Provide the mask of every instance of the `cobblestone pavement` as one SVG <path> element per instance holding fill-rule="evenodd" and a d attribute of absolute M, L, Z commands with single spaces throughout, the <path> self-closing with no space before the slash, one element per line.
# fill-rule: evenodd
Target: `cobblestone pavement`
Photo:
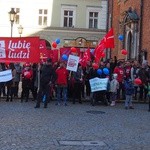
<path fill-rule="evenodd" d="M 150 150 L 150 114 L 147 110 L 148 105 L 144 104 L 135 104 L 135 110 L 125 110 L 123 104 L 117 104 L 117 106 L 113 107 L 99 105 L 94 107 L 87 102 L 80 104 L 77 103 L 74 105 L 70 102 L 68 106 L 55 106 L 55 102 L 50 102 L 47 109 L 43 109 L 43 105 L 38 109 L 34 109 L 35 103 L 30 101 L 26 103 L 20 103 L 18 99 L 12 102 L 6 102 L 2 99 L 0 102 L 0 150 Z"/>

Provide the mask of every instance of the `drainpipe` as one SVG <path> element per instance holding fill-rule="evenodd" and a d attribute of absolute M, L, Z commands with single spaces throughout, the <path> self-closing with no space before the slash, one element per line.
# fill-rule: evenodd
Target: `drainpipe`
<path fill-rule="evenodd" d="M 109 1 L 107 0 L 107 15 L 106 28 L 106 33 L 107 33 L 110 25 L 109 22 Z M 108 53 L 110 53 L 108 47 L 106 50 L 106 55 L 105 59 L 108 59 L 110 54 Z"/>
<path fill-rule="evenodd" d="M 140 3 L 140 17 L 139 30 L 139 47 L 138 51 L 139 55 L 139 61 L 142 61 L 141 58 L 140 52 L 142 48 L 142 29 L 143 25 L 142 27 L 143 21 L 143 9 L 144 11 L 143 7 L 143 3 L 144 5 L 143 0 L 141 0 Z"/>
<path fill-rule="evenodd" d="M 107 20 L 106 27 L 106 31 L 107 33 L 110 25 L 109 22 L 109 7 L 110 9 L 109 5 L 109 1 L 107 1 Z"/>
<path fill-rule="evenodd" d="M 107 33 L 108 31 L 112 26 L 112 22 L 113 10 L 113 0 L 109 1 L 111 0 L 107 0 L 107 18 L 106 29 Z M 107 58 L 111 58 L 111 49 L 110 48 L 106 50 L 106 56 Z M 110 15 L 111 13 L 111 17 Z"/>

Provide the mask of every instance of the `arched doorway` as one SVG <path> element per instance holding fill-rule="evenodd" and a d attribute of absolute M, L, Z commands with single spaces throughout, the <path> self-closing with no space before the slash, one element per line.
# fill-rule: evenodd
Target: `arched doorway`
<path fill-rule="evenodd" d="M 49 49 L 51 49 L 51 44 L 49 43 L 50 42 L 45 39 L 40 39 L 43 40 L 44 40 L 46 44 L 46 48 Z"/>
<path fill-rule="evenodd" d="M 129 31 L 127 39 L 127 44 L 128 42 L 127 47 L 128 53 L 127 58 L 130 59 L 134 57 L 134 53 L 132 52 L 134 52 L 132 44 L 132 41 L 133 39 L 131 31 Z"/>
<path fill-rule="evenodd" d="M 124 48 L 128 50 L 127 60 L 128 59 L 138 59 L 138 47 L 139 39 L 138 34 L 139 36 L 138 26 L 139 26 L 138 24 L 139 18 L 135 10 L 132 10 L 132 8 L 128 8 L 130 9 L 127 11 L 125 16 L 124 17 L 124 31 L 125 39 Z"/>

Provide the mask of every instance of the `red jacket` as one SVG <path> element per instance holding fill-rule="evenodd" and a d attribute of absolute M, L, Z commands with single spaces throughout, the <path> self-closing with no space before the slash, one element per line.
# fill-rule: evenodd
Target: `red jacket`
<path fill-rule="evenodd" d="M 67 85 L 67 81 L 68 77 L 69 74 L 67 69 L 63 67 L 59 67 L 56 71 L 56 72 L 57 77 L 56 84 L 61 85 Z"/>
<path fill-rule="evenodd" d="M 131 76 L 131 66 L 126 66 L 125 69 L 125 76 L 126 78 L 130 78 Z"/>
<path fill-rule="evenodd" d="M 33 76 L 33 72 L 30 68 L 29 70 L 23 69 L 22 74 L 22 79 L 31 80 Z"/>
<path fill-rule="evenodd" d="M 115 73 L 118 75 L 117 78 L 118 82 L 122 82 L 124 78 L 124 69 L 119 67 L 115 67 L 114 72 Z"/>

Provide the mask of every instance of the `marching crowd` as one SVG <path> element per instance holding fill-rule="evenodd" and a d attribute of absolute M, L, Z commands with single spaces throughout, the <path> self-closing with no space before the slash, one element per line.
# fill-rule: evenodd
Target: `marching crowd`
<path fill-rule="evenodd" d="M 6 102 L 11 101 L 18 96 L 19 90 L 19 84 L 21 81 L 21 97 L 20 95 L 21 102 L 28 102 L 30 93 L 32 93 L 32 100 L 36 101 L 36 105 L 35 108 L 39 108 L 42 101 L 44 104 L 44 108 L 47 108 L 49 101 L 56 98 L 56 105 L 60 105 L 62 104 L 66 106 L 68 105 L 67 101 L 71 101 L 74 105 L 77 101 L 81 104 L 83 103 L 83 99 L 86 99 L 90 101 L 92 105 L 96 105 L 99 101 L 106 105 L 115 106 L 117 101 L 122 99 L 125 103 L 124 105 L 125 109 L 134 109 L 132 99 L 137 100 L 143 102 L 148 102 L 149 106 L 147 111 L 150 111 L 150 68 L 146 60 L 140 65 L 137 61 L 121 60 L 117 60 L 115 56 L 114 59 L 110 59 L 105 61 L 101 61 L 97 67 L 94 66 L 92 62 L 88 61 L 84 68 L 79 62 L 78 67 L 76 72 L 70 71 L 66 69 L 66 61 L 64 61 L 53 63 L 49 57 L 44 63 L 40 64 L 33 64 L 27 63 L 23 64 L 17 63 L 12 63 L 8 64 L 2 63 L 0 65 L 0 71 L 4 71 L 8 69 L 12 69 L 12 80 L 5 82 L 0 82 L 0 97 L 6 97 Z M 89 80 L 96 77 L 101 78 L 107 78 L 109 79 L 106 91 L 100 91 L 92 92 L 91 89 Z M 105 74 L 103 70 L 105 68 L 109 69 L 109 74 Z M 134 82 L 137 78 L 141 80 L 140 85 Z"/>

